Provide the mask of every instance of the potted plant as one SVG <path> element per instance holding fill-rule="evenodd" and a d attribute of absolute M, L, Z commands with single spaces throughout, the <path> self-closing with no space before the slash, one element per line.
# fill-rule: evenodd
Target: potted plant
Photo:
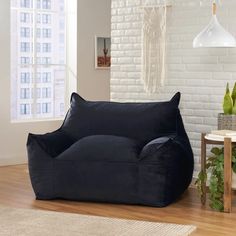
<path fill-rule="evenodd" d="M 224 209 L 223 199 L 224 189 L 224 148 L 214 147 L 211 150 L 212 155 L 207 159 L 206 168 L 206 172 L 202 171 L 199 172 L 197 179 L 195 183 L 196 186 L 201 197 L 202 197 L 203 193 L 202 187 L 202 183 L 207 181 L 208 179 L 209 181 L 209 198 L 210 204 L 209 204 L 211 208 L 219 211 L 223 211 Z M 236 147 L 232 147 L 232 165 L 233 183 L 232 187 L 236 188 L 236 181 L 235 183 L 236 177 Z"/>
<path fill-rule="evenodd" d="M 218 116 L 218 129 L 221 130 L 236 130 L 236 84 L 235 82 L 234 87 L 232 93 L 230 93 L 229 85 L 227 82 L 226 91 L 226 92 L 224 96 L 223 105 L 223 109 L 224 113 L 219 113 Z"/>
<path fill-rule="evenodd" d="M 211 208 L 220 211 L 224 210 L 223 198 L 224 190 L 224 148 L 214 147 L 211 150 L 212 155 L 207 159 L 206 168 L 206 172 L 200 171 L 196 180 L 195 184 L 201 197 L 203 196 L 202 183 L 208 180 L 209 190 L 209 199 Z M 218 116 L 218 130 L 236 130 L 236 82 L 234 86 L 232 93 L 230 93 L 229 85 L 227 82 L 226 91 L 224 96 L 223 105 L 223 109 L 224 113 L 220 113 Z M 232 147 L 232 187 L 236 190 L 236 147 Z"/>

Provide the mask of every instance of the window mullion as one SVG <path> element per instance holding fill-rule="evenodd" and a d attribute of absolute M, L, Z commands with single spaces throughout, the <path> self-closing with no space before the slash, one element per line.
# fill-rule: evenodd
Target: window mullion
<path fill-rule="evenodd" d="M 33 120 L 35 118 L 37 113 L 36 109 L 37 99 L 37 69 L 38 71 L 37 64 L 37 3 L 36 1 L 38 0 L 33 0 L 33 36 L 33 56 L 32 60 L 33 59 L 32 63 L 33 67 L 33 87 L 34 91 L 33 96 L 33 105 L 34 109 L 32 113 Z"/>

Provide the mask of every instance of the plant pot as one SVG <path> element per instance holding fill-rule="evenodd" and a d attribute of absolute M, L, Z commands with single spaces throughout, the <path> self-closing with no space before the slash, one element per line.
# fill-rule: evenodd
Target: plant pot
<path fill-rule="evenodd" d="M 232 172 L 232 187 L 235 191 L 236 189 L 236 173 Z"/>
<path fill-rule="evenodd" d="M 218 116 L 218 130 L 232 130 L 236 131 L 236 115 L 226 115 L 222 113 L 219 113 Z"/>

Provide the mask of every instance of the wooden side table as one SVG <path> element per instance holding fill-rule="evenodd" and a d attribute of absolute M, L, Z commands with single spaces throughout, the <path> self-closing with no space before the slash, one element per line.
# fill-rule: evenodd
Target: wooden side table
<path fill-rule="evenodd" d="M 231 138 L 226 137 L 221 141 L 217 141 L 212 139 L 206 138 L 206 134 L 202 132 L 201 139 L 201 170 L 205 172 L 206 170 L 206 150 L 207 144 L 214 145 L 224 145 L 224 212 L 230 213 L 232 210 L 232 144 L 236 142 L 232 142 Z M 203 193 L 201 201 L 203 205 L 205 204 L 206 200 L 206 182 L 204 182 L 203 184 L 202 182 L 202 187 Z"/>

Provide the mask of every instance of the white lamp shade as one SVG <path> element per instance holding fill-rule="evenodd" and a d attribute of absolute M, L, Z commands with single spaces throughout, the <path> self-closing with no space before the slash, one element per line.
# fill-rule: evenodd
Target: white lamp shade
<path fill-rule="evenodd" d="M 209 24 L 203 29 L 203 31 L 198 34 L 195 38 L 193 42 L 193 48 L 208 47 L 236 47 L 236 43 L 235 38 L 220 25 L 217 19 L 216 15 L 213 15 L 211 20 Z"/>

